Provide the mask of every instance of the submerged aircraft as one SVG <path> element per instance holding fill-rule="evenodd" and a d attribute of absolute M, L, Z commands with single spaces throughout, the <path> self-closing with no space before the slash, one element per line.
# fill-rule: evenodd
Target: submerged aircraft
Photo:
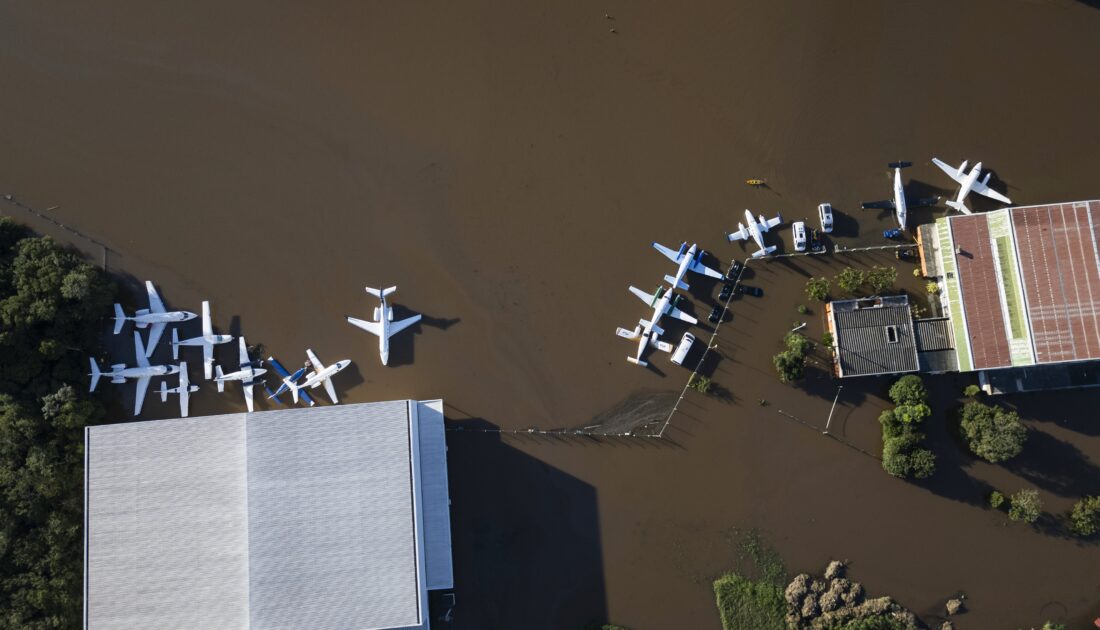
<path fill-rule="evenodd" d="M 266 373 L 266 369 L 257 366 L 263 363 L 254 363 L 249 357 L 245 338 L 242 336 L 238 338 L 239 344 L 239 370 L 228 374 L 223 373 L 221 366 L 217 365 L 215 379 L 219 393 L 223 392 L 226 381 L 241 381 L 246 405 L 249 412 L 254 411 L 254 404 L 253 387 L 258 381 L 257 377 Z"/>
<path fill-rule="evenodd" d="M 870 202 L 865 202 L 861 204 L 862 209 L 889 209 L 894 210 L 900 228 L 904 230 L 907 226 L 907 213 L 908 207 L 919 207 L 933 205 L 938 202 L 939 197 L 922 198 L 906 197 L 901 176 L 901 169 L 912 166 L 911 162 L 892 162 L 887 167 L 894 169 L 893 192 L 894 196 L 892 200 L 886 200 Z"/>
<path fill-rule="evenodd" d="M 710 277 L 720 279 L 724 277 L 722 273 L 706 266 L 701 261 L 702 256 L 695 243 L 688 247 L 686 242 L 682 243 L 677 252 L 656 242 L 652 242 L 652 246 L 661 253 L 679 266 L 675 276 L 664 275 L 664 280 L 673 287 L 682 290 L 689 290 L 689 285 L 683 279 L 689 271 Z"/>
<path fill-rule="evenodd" d="M 145 349 L 142 344 L 140 333 L 134 330 L 134 341 L 137 366 L 129 368 L 124 364 L 113 364 L 110 371 L 105 372 L 100 369 L 94 358 L 89 358 L 91 370 L 91 380 L 89 392 L 94 392 L 100 377 L 105 376 L 110 378 L 112 383 L 119 384 L 123 383 L 128 379 L 136 380 L 134 415 L 140 414 L 146 392 L 151 378 L 155 376 L 164 376 L 177 373 L 181 370 L 176 365 L 163 365 L 153 366 L 149 363 Z"/>
<path fill-rule="evenodd" d="M 169 388 L 166 380 L 161 382 L 160 394 L 162 402 L 167 402 L 168 394 L 178 394 L 180 398 L 180 409 L 181 417 L 188 417 L 189 395 L 200 388 L 196 385 L 190 385 L 186 362 L 181 362 L 178 367 L 179 373 L 179 385 L 175 388 Z"/>
<path fill-rule="evenodd" d="M 202 301 L 202 336 L 179 340 L 177 329 L 172 330 L 172 340 L 173 360 L 179 360 L 179 346 L 201 346 L 203 350 L 204 378 L 208 380 L 212 378 L 214 360 L 213 355 L 213 345 L 228 343 L 233 340 L 233 335 L 217 335 L 213 333 L 209 301 Z"/>
<path fill-rule="evenodd" d="M 299 390 L 310 388 L 316 388 L 323 385 L 330 398 L 334 404 L 339 403 L 331 377 L 350 365 L 351 360 L 342 360 L 326 367 L 313 352 L 311 349 L 307 349 L 307 355 L 313 371 L 305 375 L 305 379 L 301 384 L 297 384 L 295 378 L 284 378 L 283 383 L 273 395 L 277 396 L 290 389 L 294 402 L 298 402 Z M 306 369 L 302 368 L 299 372 Z"/>
<path fill-rule="evenodd" d="M 669 353 L 672 348 L 671 344 L 659 341 L 659 336 L 665 332 L 659 325 L 660 318 L 666 314 L 691 324 L 697 324 L 698 320 L 676 308 L 672 290 L 659 287 L 652 295 L 632 286 L 628 289 L 642 300 L 654 308 L 653 314 L 649 320 L 641 319 L 633 331 L 621 327 L 616 329 L 616 334 L 621 337 L 639 342 L 635 356 L 626 358 L 632 363 L 643 366 L 649 365 L 642 359 L 646 348 L 650 346 Z"/>
<path fill-rule="evenodd" d="M 988 186 L 992 173 L 988 173 L 979 181 L 982 168 L 982 162 L 976 163 L 970 173 L 965 172 L 969 162 L 965 161 L 958 167 L 953 167 L 933 156 L 932 162 L 960 185 L 956 198 L 945 202 L 948 206 L 966 214 L 971 214 L 971 210 L 965 205 L 965 199 L 971 191 L 1007 204 L 1012 204 L 1010 199 Z"/>
<path fill-rule="evenodd" d="M 151 281 L 146 281 L 146 286 L 149 304 L 149 308 L 136 311 L 133 317 L 127 317 L 121 305 L 117 303 L 114 304 L 115 316 L 114 334 L 119 334 L 127 320 L 134 321 L 137 328 L 142 329 L 150 327 L 149 337 L 145 357 L 151 356 L 167 324 L 188 321 L 197 317 L 195 313 L 184 311 L 166 311 L 164 304 Z"/>
<path fill-rule="evenodd" d="M 393 286 L 380 291 L 370 287 L 366 287 L 366 292 L 380 299 L 381 305 L 373 310 L 373 321 L 368 321 L 346 316 L 347 321 L 353 325 L 379 337 L 379 346 L 381 361 L 384 366 L 388 363 L 389 349 L 389 338 L 421 320 L 422 315 L 418 314 L 399 321 L 393 321 L 393 311 L 392 307 L 387 306 L 385 298 L 396 291 L 397 286 Z"/>
<path fill-rule="evenodd" d="M 726 235 L 729 241 L 752 239 L 760 249 L 752 255 L 753 259 L 772 254 L 777 246 L 765 247 L 763 233 L 782 223 L 782 217 L 778 212 L 775 218 L 768 220 L 761 215 L 755 220 L 750 210 L 746 209 L 745 216 L 747 223 L 739 223 L 739 230 Z"/>

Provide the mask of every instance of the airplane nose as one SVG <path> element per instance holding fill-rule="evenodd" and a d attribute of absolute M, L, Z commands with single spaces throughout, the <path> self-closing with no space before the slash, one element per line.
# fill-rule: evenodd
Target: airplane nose
<path fill-rule="evenodd" d="M 381 355 L 381 361 L 383 365 L 387 365 L 388 361 L 388 351 L 386 352 L 382 352 Z"/>

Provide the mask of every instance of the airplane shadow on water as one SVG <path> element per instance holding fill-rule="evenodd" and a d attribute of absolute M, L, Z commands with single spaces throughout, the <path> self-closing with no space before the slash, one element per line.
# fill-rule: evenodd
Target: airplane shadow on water
<path fill-rule="evenodd" d="M 437 328 L 444 331 L 461 322 L 461 318 L 440 318 L 421 313 L 421 319 L 407 330 L 390 337 L 389 344 L 390 353 L 388 367 L 397 367 L 413 364 L 415 357 L 415 339 L 422 331 L 422 326 Z M 392 303 L 395 321 L 414 316 L 416 312 L 396 303 Z M 372 339 L 377 343 L 377 338 Z"/>
<path fill-rule="evenodd" d="M 456 604 L 454 621 L 447 626 L 458 629 L 521 628 L 556 630 L 608 623 L 603 557 L 596 488 L 510 445 L 493 424 L 479 418 L 447 421 L 448 459 Z"/>

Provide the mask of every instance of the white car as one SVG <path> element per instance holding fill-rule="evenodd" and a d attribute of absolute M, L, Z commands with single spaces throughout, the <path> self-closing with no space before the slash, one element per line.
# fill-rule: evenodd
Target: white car
<path fill-rule="evenodd" d="M 833 210 L 831 204 L 826 202 L 819 205 L 818 210 L 822 231 L 825 233 L 831 233 L 833 229 Z"/>
<path fill-rule="evenodd" d="M 806 252 L 807 242 L 805 223 L 801 221 L 793 223 L 792 228 L 795 250 L 799 252 Z"/>
<path fill-rule="evenodd" d="M 680 343 L 671 357 L 671 362 L 677 365 L 682 365 L 687 355 L 691 349 L 695 340 L 694 336 L 690 332 L 684 333 L 684 335 Z"/>

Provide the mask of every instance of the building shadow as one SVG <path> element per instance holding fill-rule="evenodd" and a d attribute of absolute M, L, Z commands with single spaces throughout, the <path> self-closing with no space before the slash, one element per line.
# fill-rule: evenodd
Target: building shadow
<path fill-rule="evenodd" d="M 463 431 L 448 431 L 448 460 L 452 523 L 452 543 L 457 604 L 454 621 L 446 627 L 458 629 L 520 628 L 554 630 L 580 628 L 592 623 L 606 623 L 607 605 L 596 491 L 592 486 L 505 443 L 493 424 L 479 419 L 463 419 Z"/>

